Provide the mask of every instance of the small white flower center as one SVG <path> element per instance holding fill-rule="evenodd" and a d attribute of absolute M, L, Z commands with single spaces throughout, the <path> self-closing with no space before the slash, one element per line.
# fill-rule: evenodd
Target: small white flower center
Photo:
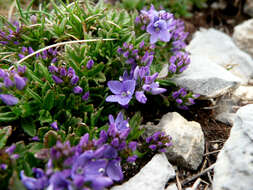
<path fill-rule="evenodd" d="M 105 169 L 104 168 L 100 168 L 98 171 L 100 172 L 98 173 L 104 173 L 105 171 Z"/>

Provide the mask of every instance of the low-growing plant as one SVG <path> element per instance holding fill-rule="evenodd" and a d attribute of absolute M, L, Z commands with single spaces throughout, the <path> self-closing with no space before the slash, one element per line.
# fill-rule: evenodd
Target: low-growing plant
<path fill-rule="evenodd" d="M 101 1 L 94 3 L 86 1 L 77 1 L 67 4 L 61 1 L 57 2 L 52 1 L 46 7 L 42 6 L 39 10 L 32 10 L 30 5 L 27 10 L 23 10 L 17 0 L 18 16 L 18 21 L 9 21 L 1 16 L 0 45 L 0 120 L 1 126 L 6 126 L 0 128 L 0 179 L 5 181 L 0 187 L 4 189 L 36 189 L 103 189 L 124 178 L 121 165 L 134 163 L 138 159 L 142 159 L 145 155 L 166 151 L 166 147 L 171 146 L 171 139 L 162 132 L 158 132 L 143 140 L 142 135 L 145 131 L 145 127 L 140 127 L 142 115 L 138 110 L 155 96 L 163 97 L 157 106 L 164 104 L 170 106 L 175 105 L 179 108 L 187 110 L 197 96 L 185 89 L 180 89 L 171 80 L 174 76 L 183 72 L 188 66 L 190 62 L 189 55 L 185 50 L 187 33 L 185 33 L 183 22 L 175 18 L 173 14 L 163 10 L 157 11 L 153 5 L 147 10 L 143 10 L 139 13 L 129 14 L 125 9 L 115 9 Z M 134 107 L 135 113 L 130 111 Z"/>

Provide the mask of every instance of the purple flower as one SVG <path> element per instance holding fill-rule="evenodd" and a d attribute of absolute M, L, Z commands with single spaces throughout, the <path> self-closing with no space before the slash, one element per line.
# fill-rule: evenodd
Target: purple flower
<path fill-rule="evenodd" d="M 154 151 L 155 149 L 156 151 L 157 146 L 153 144 L 149 146 L 150 149 Z"/>
<path fill-rule="evenodd" d="M 143 42 L 145 41 L 141 41 L 140 46 L 139 44 L 139 48 L 143 48 L 145 43 Z"/>
<path fill-rule="evenodd" d="M 76 94 L 80 94 L 84 91 L 83 90 L 80 86 L 76 86 L 75 88 L 74 86 L 73 92 Z"/>
<path fill-rule="evenodd" d="M 29 190 L 41 190 L 47 187 L 48 186 L 48 182 L 47 178 L 44 174 L 44 173 L 41 169 L 39 170 L 34 170 L 36 175 L 36 178 L 28 177 L 24 174 L 24 171 L 22 171 L 20 172 L 20 176 L 21 180 L 25 187 Z"/>
<path fill-rule="evenodd" d="M 53 128 L 53 129 L 57 131 L 58 130 L 60 130 L 58 128 L 57 121 L 54 122 L 49 125 Z"/>
<path fill-rule="evenodd" d="M 129 148 L 133 151 L 135 151 L 137 147 L 137 142 L 133 141 L 131 141 L 128 145 Z"/>
<path fill-rule="evenodd" d="M 183 102 L 183 100 L 178 98 L 177 97 L 176 101 L 178 104 L 182 104 Z"/>
<path fill-rule="evenodd" d="M 23 73 L 21 74 L 25 73 L 26 69 L 26 66 L 18 66 L 17 70 L 18 72 L 19 73 Z"/>
<path fill-rule="evenodd" d="M 70 77 L 70 78 L 75 75 L 75 70 L 71 67 L 69 67 L 68 70 L 68 77 Z"/>
<path fill-rule="evenodd" d="M 71 79 L 71 84 L 73 85 L 77 84 L 78 80 L 79 82 L 79 77 L 76 75 L 74 75 Z"/>
<path fill-rule="evenodd" d="M 8 166 L 6 165 L 8 164 L 0 164 L 0 169 L 2 170 L 6 170 Z"/>
<path fill-rule="evenodd" d="M 82 100 L 87 101 L 89 97 L 90 93 L 89 95 L 89 92 L 87 92 L 82 96 Z"/>
<path fill-rule="evenodd" d="M 94 65 L 94 61 L 92 59 L 88 61 L 86 65 L 87 69 L 91 69 L 93 66 Z"/>
<path fill-rule="evenodd" d="M 144 93 L 144 91 L 137 91 L 135 92 L 135 96 L 137 100 L 137 101 L 143 104 L 145 104 L 147 100 L 147 98 Z"/>
<path fill-rule="evenodd" d="M 64 82 L 62 79 L 55 75 L 52 75 L 52 77 L 56 84 L 60 84 Z"/>
<path fill-rule="evenodd" d="M 176 73 L 177 69 L 177 66 L 175 64 L 171 64 L 169 67 L 169 71 L 173 73 Z"/>
<path fill-rule="evenodd" d="M 59 190 L 63 189 L 66 190 L 73 190 L 73 187 L 72 189 L 70 181 L 66 179 L 66 178 L 62 172 L 57 172 L 53 174 L 50 179 L 50 184 L 48 188 L 48 189 Z"/>
<path fill-rule="evenodd" d="M 58 68 L 56 66 L 52 65 L 51 64 L 48 68 L 50 73 L 58 72 Z"/>
<path fill-rule="evenodd" d="M 26 56 L 22 54 L 18 54 L 19 58 L 22 59 Z"/>
<path fill-rule="evenodd" d="M 121 105 L 123 106 L 128 105 L 128 104 L 132 98 L 132 96 L 134 92 L 135 88 L 135 84 L 136 84 L 135 80 L 127 80 L 122 82 L 118 81 L 109 81 L 107 84 L 112 93 L 116 94 L 115 95 L 111 95 L 106 98 L 106 101 L 109 102 L 117 102 Z"/>
<path fill-rule="evenodd" d="M 144 88 L 142 89 L 148 92 L 151 92 L 151 94 L 155 95 L 163 93 L 167 91 L 167 90 L 163 88 L 159 88 L 159 84 L 155 82 L 151 83 L 153 84 L 144 84 L 142 88 Z"/>
<path fill-rule="evenodd" d="M 28 53 L 30 54 L 34 53 L 34 51 L 32 47 L 28 47 Z"/>
<path fill-rule="evenodd" d="M 155 18 L 154 21 L 149 24 L 147 28 L 147 32 L 151 34 L 150 39 L 150 43 L 152 44 L 156 43 L 159 39 L 162 41 L 166 42 L 170 41 L 172 35 L 171 34 L 169 31 L 167 23 L 165 20 L 162 20 L 158 18 Z"/>
<path fill-rule="evenodd" d="M 0 69 L 0 78 L 3 78 L 8 75 L 7 74 L 5 71 L 6 70 Z"/>
<path fill-rule="evenodd" d="M 15 74 L 14 77 L 16 85 L 16 87 L 18 90 L 22 90 L 26 85 L 26 82 L 24 78 L 19 76 L 18 74 Z"/>
<path fill-rule="evenodd" d="M 6 153 L 10 155 L 12 155 L 14 152 L 16 148 L 16 145 L 14 144 L 12 145 L 5 150 Z"/>
<path fill-rule="evenodd" d="M 0 99 L 6 104 L 11 106 L 17 104 L 19 100 L 17 100 L 19 99 L 13 96 L 14 95 L 6 94 L 0 94 Z"/>
<path fill-rule="evenodd" d="M 34 141 L 39 141 L 40 140 L 38 136 L 35 136 L 31 139 Z"/>
<path fill-rule="evenodd" d="M 67 72 L 65 68 L 63 67 L 61 67 L 60 70 L 60 74 L 63 78 L 64 77 L 67 75 Z"/>
<path fill-rule="evenodd" d="M 123 179 L 123 175 L 122 170 L 120 164 L 120 160 L 115 160 L 116 159 L 109 161 L 109 162 L 106 169 L 106 173 L 111 179 L 115 181 L 119 181 Z"/>
<path fill-rule="evenodd" d="M 5 77 L 4 78 L 4 84 L 6 88 L 12 87 L 14 84 L 12 80 L 7 76 Z"/>
<path fill-rule="evenodd" d="M 125 132 L 123 131 L 127 131 L 131 128 L 129 128 L 129 124 L 127 120 L 124 120 L 124 116 L 123 116 L 122 112 L 119 112 L 116 118 L 116 119 L 115 121 L 112 115 L 109 115 L 109 122 L 110 126 L 108 130 L 109 135 L 110 134 L 112 129 L 112 134 L 115 133 L 120 133 L 118 134 Z"/>
<path fill-rule="evenodd" d="M 94 152 L 90 150 L 85 152 L 78 157 L 73 166 L 71 172 L 71 177 L 74 179 L 79 176 L 83 176 L 84 182 L 88 182 L 91 183 L 92 188 L 97 189 L 101 189 L 110 185 L 113 183 L 112 179 L 108 177 L 104 176 L 106 170 L 107 162 L 106 160 L 102 159 L 93 160 L 94 156 Z"/>
<path fill-rule="evenodd" d="M 127 158 L 127 162 L 131 163 L 135 162 L 138 157 L 137 155 L 132 155 L 134 156 L 130 156 Z"/>

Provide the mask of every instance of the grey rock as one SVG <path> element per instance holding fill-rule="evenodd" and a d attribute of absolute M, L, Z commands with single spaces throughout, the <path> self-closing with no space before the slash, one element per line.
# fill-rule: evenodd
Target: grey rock
<path fill-rule="evenodd" d="M 203 99 L 208 99 L 217 97 L 225 94 L 232 89 L 236 89 L 242 81 L 241 79 L 235 76 L 229 72 L 224 68 L 218 65 L 207 56 L 198 55 L 192 54 L 191 57 L 191 63 L 188 69 L 173 80 L 181 87 L 183 87 L 197 94 L 201 95 Z"/>
<path fill-rule="evenodd" d="M 204 136 L 200 124 L 196 122 L 192 121 L 188 121 L 179 114 L 175 112 L 171 112 L 173 113 L 168 113 L 164 115 L 157 126 L 151 126 L 153 125 L 146 126 L 147 134 L 152 134 L 157 131 L 163 131 L 166 135 L 170 135 L 172 137 L 172 141 L 173 145 L 167 148 L 168 152 L 166 153 L 168 160 L 172 163 L 174 163 L 179 166 L 191 169 L 196 170 L 202 161 L 204 152 Z"/>
<path fill-rule="evenodd" d="M 240 77 L 246 84 L 253 75 L 253 61 L 249 55 L 238 48 L 235 44 L 231 37 L 224 33 L 214 29 L 202 29 L 195 33 L 193 39 L 187 47 L 187 49 L 192 55 L 197 56 L 202 56 L 198 59 L 205 57 L 209 59 L 210 61 L 207 66 L 209 67 L 209 64 L 215 64 L 219 65 L 228 70 L 234 75 Z M 207 64 L 204 59 L 202 65 L 202 66 Z M 221 74 L 217 72 L 217 77 L 221 77 L 218 74 Z M 192 61 L 193 65 L 195 63 Z"/>
<path fill-rule="evenodd" d="M 244 12 L 252 17 L 253 17 L 253 1 L 251 0 L 246 0 L 246 2 L 244 6 Z"/>
<path fill-rule="evenodd" d="M 172 166 L 168 161 L 165 155 L 166 154 L 157 154 L 152 158 L 150 162 L 143 167 L 138 174 L 137 174 L 128 181 L 121 185 L 112 187 L 111 190 L 160 190 L 164 189 L 167 182 L 171 179 L 175 178 L 175 171 Z"/>
<path fill-rule="evenodd" d="M 218 156 L 214 171 L 213 190 L 252 190 L 253 184 L 253 122 L 253 104 L 251 104 L 241 108 L 237 111 L 233 127 L 232 127 L 230 136 Z"/>

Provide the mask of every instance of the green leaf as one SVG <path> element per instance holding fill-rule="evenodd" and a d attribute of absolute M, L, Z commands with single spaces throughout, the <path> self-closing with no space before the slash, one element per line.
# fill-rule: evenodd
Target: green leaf
<path fill-rule="evenodd" d="M 85 105 L 87 104 L 83 103 L 79 106 L 79 110 L 82 112 L 87 112 L 92 113 L 94 110 L 93 104 Z"/>
<path fill-rule="evenodd" d="M 12 133 L 12 128 L 11 126 L 7 126 L 7 127 L 0 128 L 0 149 L 2 149 L 6 144 L 7 140 L 10 136 Z"/>
<path fill-rule="evenodd" d="M 42 100 L 40 96 L 35 92 L 29 88 L 26 88 L 27 93 L 32 97 L 38 102 L 42 103 Z"/>
<path fill-rule="evenodd" d="M 39 115 L 39 120 L 42 126 L 44 123 L 51 123 L 52 121 L 52 117 L 49 111 L 45 110 L 40 110 L 39 114 L 40 116 Z"/>
<path fill-rule="evenodd" d="M 36 135 L 36 127 L 34 123 L 32 121 L 22 120 L 21 123 L 21 127 L 23 128 L 24 132 L 33 137 L 34 136 Z"/>
<path fill-rule="evenodd" d="M 58 138 L 57 132 L 51 130 L 47 132 L 44 137 L 43 141 L 44 145 L 46 148 L 50 148 L 54 146 L 59 139 Z"/>
<path fill-rule="evenodd" d="M 169 80 L 157 80 L 157 83 L 158 81 L 161 86 L 165 86 L 166 88 L 166 86 L 171 87 L 176 87 L 176 83 L 168 79 Z"/>
<path fill-rule="evenodd" d="M 94 65 L 91 70 L 88 71 L 87 74 L 88 77 L 93 77 L 103 70 L 104 68 L 104 64 L 102 63 L 97 64 L 99 65 Z"/>
<path fill-rule="evenodd" d="M 28 144 L 30 145 L 29 151 L 34 154 L 38 152 L 44 147 L 42 143 L 38 142 L 36 142 Z"/>
<path fill-rule="evenodd" d="M 75 104 L 75 95 L 72 93 L 71 93 L 66 102 L 66 108 L 70 109 L 74 108 Z"/>
<path fill-rule="evenodd" d="M 12 112 L 7 112 L 3 113 L 0 113 L 0 122 L 8 122 L 13 121 L 17 119 L 17 116 Z"/>
<path fill-rule="evenodd" d="M 128 142 L 132 140 L 136 140 L 137 139 L 143 134 L 144 130 L 145 129 L 140 129 L 140 126 L 142 119 L 140 112 L 137 112 L 131 119 L 129 122 L 130 128 L 131 126 L 131 131 L 127 139 Z"/>
<path fill-rule="evenodd" d="M 45 135 L 50 129 L 49 127 L 40 127 L 38 130 L 38 136 L 40 139 L 44 139 L 43 138 Z"/>
<path fill-rule="evenodd" d="M 43 101 L 43 105 L 44 109 L 48 110 L 49 111 L 53 108 L 54 104 L 55 98 L 54 92 L 52 90 L 48 90 L 45 96 Z"/>
<path fill-rule="evenodd" d="M 101 113 L 103 109 L 103 107 L 99 108 L 99 109 L 96 113 L 92 113 L 91 116 L 91 124 L 90 122 L 91 127 L 94 127 L 97 123 L 98 120 L 101 115 Z"/>

